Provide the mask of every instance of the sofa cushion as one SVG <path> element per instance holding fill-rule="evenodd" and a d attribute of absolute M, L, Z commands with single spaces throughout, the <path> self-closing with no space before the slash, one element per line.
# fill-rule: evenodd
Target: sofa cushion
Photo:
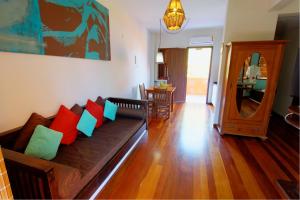
<path fill-rule="evenodd" d="M 20 131 L 20 132 L 17 138 L 13 147 L 13 149 L 14 151 L 23 152 L 28 144 L 29 141 L 37 125 L 42 125 L 46 127 L 47 127 L 51 124 L 51 120 L 48 119 L 36 113 L 32 113 L 30 117 L 26 123 Z"/>
<path fill-rule="evenodd" d="M 91 137 L 97 122 L 97 119 L 86 110 L 85 109 L 80 119 L 78 124 L 77 125 L 77 129 L 86 135 L 86 136 Z"/>
<path fill-rule="evenodd" d="M 35 130 L 26 148 L 25 153 L 27 155 L 29 155 L 37 158 L 41 158 L 47 160 L 52 160 L 56 156 L 58 148 L 60 144 L 63 134 L 59 132 L 53 130 L 40 125 L 38 125 L 35 129 Z"/>
<path fill-rule="evenodd" d="M 61 147 L 57 156 L 53 161 L 58 163 L 63 164 L 79 169 L 86 181 L 89 181 L 118 151 L 142 126 L 145 122 L 141 120 L 119 117 L 113 122 L 108 122 L 104 124 L 99 128 L 94 130 L 93 138 L 78 137 L 76 141 L 71 145 L 67 146 L 61 146 Z"/>
<path fill-rule="evenodd" d="M 72 112 L 79 116 L 81 116 L 84 110 L 80 105 L 76 104 L 71 108 L 71 110 Z"/>
<path fill-rule="evenodd" d="M 104 113 L 104 117 L 113 121 L 116 119 L 117 109 L 118 111 L 118 106 L 115 104 L 107 100 L 105 103 Z"/>
<path fill-rule="evenodd" d="M 62 104 L 55 118 L 50 127 L 50 128 L 59 132 L 63 133 L 63 138 L 61 142 L 62 144 L 66 144 L 68 145 L 74 142 L 78 134 L 77 128 L 76 128 L 80 118 L 81 117 L 75 114 L 67 108 L 64 106 Z"/>
<path fill-rule="evenodd" d="M 96 128 L 99 128 L 103 123 L 103 107 L 90 100 L 88 100 L 86 106 L 86 110 L 88 110 L 88 112 L 94 116 L 97 120 Z"/>

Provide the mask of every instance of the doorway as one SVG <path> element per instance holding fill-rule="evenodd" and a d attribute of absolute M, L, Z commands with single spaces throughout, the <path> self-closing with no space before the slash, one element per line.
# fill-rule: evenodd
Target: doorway
<path fill-rule="evenodd" d="M 187 96 L 186 100 L 187 102 L 198 103 L 207 103 L 208 85 L 209 81 L 211 64 L 212 58 L 212 52 L 213 48 L 211 47 L 199 47 L 195 48 L 188 48 L 188 60 L 187 83 L 187 90 L 186 96 Z"/>

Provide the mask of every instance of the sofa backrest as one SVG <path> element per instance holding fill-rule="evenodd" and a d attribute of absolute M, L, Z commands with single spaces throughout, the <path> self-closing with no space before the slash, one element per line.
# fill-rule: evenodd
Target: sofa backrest
<path fill-rule="evenodd" d="M 122 117 L 126 117 L 139 119 L 143 119 L 148 122 L 147 117 L 147 110 L 148 110 L 147 106 L 147 102 L 145 101 L 136 100 L 119 98 L 110 98 L 112 97 L 106 99 L 118 105 L 119 109 L 117 115 Z M 23 126 L 16 128 L 0 133 L 0 145 L 5 148 L 9 149 L 13 149 L 12 148 L 19 133 Z M 48 119 L 52 120 L 55 118 L 55 114 L 54 116 L 48 117 Z M 83 108 L 85 108 L 84 105 Z"/>

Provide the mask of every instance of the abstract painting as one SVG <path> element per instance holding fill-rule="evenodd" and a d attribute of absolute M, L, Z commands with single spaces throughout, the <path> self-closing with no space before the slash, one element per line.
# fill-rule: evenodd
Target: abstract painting
<path fill-rule="evenodd" d="M 111 60 L 110 45 L 109 22 L 109 10 L 95 0 L 0 0 L 0 51 L 38 54 L 92 59 L 101 60 Z"/>

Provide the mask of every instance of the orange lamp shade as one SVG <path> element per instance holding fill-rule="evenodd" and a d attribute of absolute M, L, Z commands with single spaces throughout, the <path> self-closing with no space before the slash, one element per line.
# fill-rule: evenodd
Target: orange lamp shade
<path fill-rule="evenodd" d="M 181 3 L 180 0 L 171 0 L 166 11 L 164 16 L 163 19 L 168 30 L 175 31 L 181 29 L 182 26 L 186 18 L 185 16 L 185 12 L 184 11 Z"/>

